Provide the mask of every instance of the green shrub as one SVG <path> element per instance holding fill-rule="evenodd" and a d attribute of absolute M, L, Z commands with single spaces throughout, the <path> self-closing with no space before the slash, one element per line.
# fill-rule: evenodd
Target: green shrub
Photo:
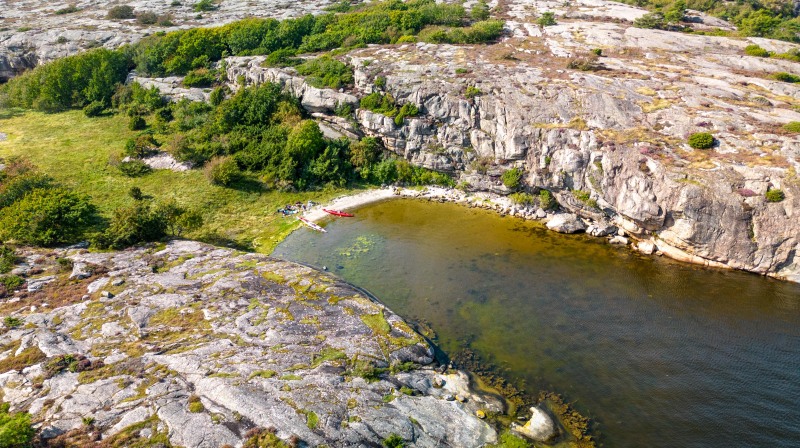
<path fill-rule="evenodd" d="M 695 149 L 708 149 L 714 146 L 715 140 L 712 134 L 705 132 L 701 132 L 699 133 L 694 133 L 689 136 L 688 141 L 689 146 Z"/>
<path fill-rule="evenodd" d="M 219 106 L 225 98 L 225 89 L 222 87 L 218 87 L 211 91 L 209 99 L 209 103 L 213 106 Z"/>
<path fill-rule="evenodd" d="M 599 209 L 599 205 L 596 200 L 592 199 L 590 192 L 582 190 L 572 190 L 572 196 L 579 200 L 588 206 L 592 208 Z"/>
<path fill-rule="evenodd" d="M 63 15 L 72 13 L 77 12 L 80 10 L 76 5 L 72 4 L 71 4 L 66 7 L 59 9 L 54 12 L 54 14 L 59 15 Z"/>
<path fill-rule="evenodd" d="M 48 246 L 61 243 L 71 243 L 79 240 L 90 225 L 95 221 L 95 209 L 86 198 L 63 188 L 35 189 L 16 202 L 0 211 L 0 240 L 8 240 L 12 239 L 21 243 L 43 246 Z"/>
<path fill-rule="evenodd" d="M 652 13 L 648 13 L 634 20 L 633 25 L 638 28 L 651 29 L 666 29 L 667 25 L 665 20 L 663 14 L 657 12 Z"/>
<path fill-rule="evenodd" d="M 552 26 L 557 24 L 554 13 L 552 12 L 545 12 L 537 19 L 537 24 L 541 26 Z"/>
<path fill-rule="evenodd" d="M 508 188 L 514 190 L 520 187 L 520 183 L 523 175 L 523 171 L 519 168 L 512 168 L 514 169 L 507 170 L 502 174 L 501 179 L 504 185 Z"/>
<path fill-rule="evenodd" d="M 145 157 L 153 153 L 155 148 L 158 146 L 152 134 L 145 133 L 134 138 L 126 140 L 124 151 L 125 155 L 132 157 L 141 158 Z"/>
<path fill-rule="evenodd" d="M 115 51 L 99 48 L 72 56 L 58 59 L 30 70 L 12 79 L 4 85 L 0 86 L 0 92 L 8 106 L 34 109 L 47 112 L 56 112 L 75 107 L 82 108 L 92 102 L 99 101 L 108 104 L 117 88 L 127 78 L 129 60 L 127 54 L 122 51 Z"/>
<path fill-rule="evenodd" d="M 147 11 L 136 14 L 136 19 L 137 23 L 144 25 L 150 25 L 155 24 L 159 21 L 159 16 L 155 13 L 150 11 Z"/>
<path fill-rule="evenodd" d="M 35 432 L 31 424 L 31 419 L 29 414 L 24 412 L 10 413 L 10 405 L 4 402 L 0 407 L 0 448 L 23 448 L 31 446 Z"/>
<path fill-rule="evenodd" d="M 482 21 L 487 20 L 490 16 L 490 9 L 488 3 L 484 0 L 478 0 L 474 6 L 470 9 L 470 15 L 472 19 L 478 21 Z"/>
<path fill-rule="evenodd" d="M 118 5 L 110 8 L 107 14 L 107 19 L 118 20 L 131 19 L 135 18 L 134 10 L 131 6 L 125 5 Z"/>
<path fill-rule="evenodd" d="M 21 278 L 14 276 L 10 276 L 0 280 L 3 284 L 8 290 L 12 290 L 22 285 L 24 282 Z M 16 317 L 10 316 L 6 316 L 3 321 L 4 327 L 11 329 L 20 327 L 24 324 L 24 320 Z M 10 281 L 6 279 L 14 279 Z"/>
<path fill-rule="evenodd" d="M 130 117 L 128 126 L 130 130 L 142 130 L 146 128 L 146 122 L 144 118 L 140 116 L 136 115 L 131 117 Z"/>
<path fill-rule="evenodd" d="M 268 55 L 264 62 L 264 66 L 275 67 L 282 67 L 295 66 L 302 63 L 302 59 L 295 57 L 297 53 L 296 50 L 289 48 L 283 48 L 272 52 Z"/>
<path fill-rule="evenodd" d="M 53 187 L 53 182 L 50 177 L 31 171 L 12 177 L 8 179 L 0 185 L 0 209 L 7 207 L 23 197 L 30 192 L 36 189 L 47 189 Z"/>
<path fill-rule="evenodd" d="M 779 81 L 790 83 L 796 83 L 800 82 L 800 76 L 794 74 L 783 72 L 773 73 L 772 78 L 773 78 Z"/>
<path fill-rule="evenodd" d="M 468 99 L 472 99 L 482 94 L 481 90 L 477 88 L 474 86 L 467 86 L 465 92 L 465 97 Z"/>
<path fill-rule="evenodd" d="M 543 189 L 539 191 L 539 199 L 540 207 L 545 210 L 548 210 L 557 208 L 558 204 L 555 198 L 549 190 Z"/>
<path fill-rule="evenodd" d="M 205 409 L 199 397 L 195 395 L 191 395 L 188 400 L 188 408 L 189 412 L 196 413 L 202 413 Z"/>
<path fill-rule="evenodd" d="M 770 52 L 755 44 L 752 44 L 745 47 L 745 54 L 747 55 L 759 57 L 770 57 Z"/>
<path fill-rule="evenodd" d="M 603 65 L 598 62 L 598 56 L 594 53 L 591 53 L 581 56 L 574 57 L 569 59 L 567 64 L 567 68 L 570 69 L 585 71 L 597 71 L 603 69 Z"/>
<path fill-rule="evenodd" d="M 779 189 L 770 189 L 765 194 L 767 202 L 780 202 L 785 199 L 785 195 L 783 191 Z"/>
<path fill-rule="evenodd" d="M 315 87 L 320 88 L 328 87 L 336 89 L 353 84 L 353 69 L 346 64 L 327 55 L 307 61 L 295 67 L 299 74 L 305 76 L 307 83 Z"/>
<path fill-rule="evenodd" d="M 217 8 L 212 0 L 201 0 L 193 6 L 194 11 L 199 12 L 213 11 Z"/>
<path fill-rule="evenodd" d="M 0 284 L 8 291 L 12 291 L 24 284 L 24 279 L 15 275 L 8 275 L 0 277 Z M 19 319 L 7 317 L 5 323 L 6 327 L 13 328 L 20 325 L 22 323 L 14 324 L 20 320 Z M 14 319 L 13 321 L 8 319 Z"/>
<path fill-rule="evenodd" d="M 526 206 L 532 205 L 534 202 L 534 198 L 531 194 L 523 192 L 516 192 L 509 195 L 509 198 L 516 204 Z"/>
<path fill-rule="evenodd" d="M 118 166 L 118 168 L 123 175 L 130 177 L 138 177 L 143 176 L 151 172 L 152 170 L 147 164 L 142 161 L 137 159 L 121 162 Z"/>
<path fill-rule="evenodd" d="M 787 123 L 783 127 L 784 130 L 795 133 L 800 133 L 800 122 L 795 121 Z"/>
<path fill-rule="evenodd" d="M 86 117 L 96 117 L 101 115 L 106 108 L 106 106 L 103 102 L 99 101 L 94 101 L 83 107 L 83 111 Z"/>
<path fill-rule="evenodd" d="M 216 75 L 206 68 L 200 68 L 189 72 L 183 79 L 183 85 L 186 87 L 209 87 L 217 81 Z"/>
<path fill-rule="evenodd" d="M 15 252 L 12 248 L 4 245 L 0 245 L 0 274 L 4 274 L 10 272 L 17 260 Z"/>
<path fill-rule="evenodd" d="M 144 199 L 144 195 L 141 189 L 137 186 L 134 186 L 129 189 L 129 196 L 133 199 L 137 201 L 140 201 Z"/>
<path fill-rule="evenodd" d="M 382 441 L 382 445 L 386 448 L 401 448 L 405 447 L 405 441 L 402 437 L 397 434 L 392 433 L 386 438 Z"/>
<path fill-rule="evenodd" d="M 382 76 L 377 76 L 374 81 L 374 85 L 379 88 L 382 89 L 386 87 L 386 77 Z"/>
<path fill-rule="evenodd" d="M 233 158 L 225 156 L 227 157 L 218 157 L 214 158 L 205 165 L 204 172 L 207 178 L 213 185 L 229 186 L 241 179 L 242 175 L 237 163 Z"/>
<path fill-rule="evenodd" d="M 115 210 L 108 226 L 104 232 L 94 236 L 92 243 L 98 248 L 119 250 L 142 242 L 157 241 L 166 236 L 167 224 L 166 218 L 151 207 L 147 202 L 137 201 L 134 205 L 119 208 Z"/>

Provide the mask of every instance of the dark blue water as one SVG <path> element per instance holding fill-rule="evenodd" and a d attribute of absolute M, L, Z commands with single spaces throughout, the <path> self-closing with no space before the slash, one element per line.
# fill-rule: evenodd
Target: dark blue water
<path fill-rule="evenodd" d="M 508 371 L 510 376 L 525 382 L 527 390 L 551 389 L 563 394 L 598 423 L 604 447 L 800 447 L 800 286 L 745 273 L 711 269 L 640 255 L 587 236 L 566 236 L 547 231 L 539 225 L 453 205 L 399 199 L 361 208 L 355 218 L 342 218 L 326 222 L 327 235 L 300 228 L 279 245 L 273 255 L 328 268 L 337 275 L 376 294 L 386 305 L 407 318 L 428 321 L 437 333 L 443 350 L 453 353 L 467 346 Z"/>

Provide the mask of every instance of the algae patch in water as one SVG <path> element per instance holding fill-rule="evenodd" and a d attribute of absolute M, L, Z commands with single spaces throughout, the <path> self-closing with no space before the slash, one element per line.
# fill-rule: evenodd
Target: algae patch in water
<path fill-rule="evenodd" d="M 377 245 L 381 242 L 381 238 L 378 235 L 372 234 L 362 235 L 356 237 L 352 244 L 343 248 L 338 251 L 338 255 L 348 258 L 354 258 L 369 253 L 375 249 Z"/>

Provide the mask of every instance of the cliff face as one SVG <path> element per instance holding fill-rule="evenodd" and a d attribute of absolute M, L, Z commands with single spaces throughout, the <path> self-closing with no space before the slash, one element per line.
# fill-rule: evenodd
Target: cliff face
<path fill-rule="evenodd" d="M 304 266 L 253 254 L 245 254 L 192 242 L 175 241 L 161 248 L 137 249 L 116 253 L 88 253 L 79 249 L 55 253 L 30 252 L 14 271 L 28 279 L 24 289 L 0 304 L 4 314 L 18 319 L 19 325 L 6 326 L 0 335 L 0 384 L 5 402 L 31 413 L 43 439 L 71 440 L 71 446 L 94 446 L 92 440 L 128 440 L 120 446 L 133 444 L 137 439 L 167 438 L 173 445 L 199 447 L 240 446 L 251 428 L 277 428 L 277 436 L 287 441 L 293 436 L 311 446 L 377 446 L 393 433 L 418 446 L 478 446 L 496 441 L 496 431 L 476 416 L 476 412 L 502 412 L 503 404 L 496 398 L 471 392 L 466 374 L 452 370 L 445 375 L 433 369 L 432 348 L 399 317 L 346 284 Z M 72 272 L 60 270 L 55 257 L 68 257 L 75 262 Z"/>
<path fill-rule="evenodd" d="M 375 47 L 354 51 L 344 56 L 355 68 L 356 88 L 351 92 L 320 92 L 285 71 L 258 67 L 260 59 L 234 58 L 229 62 L 229 80 L 243 76 L 250 82 L 280 81 L 303 98 L 303 104 L 327 124 L 342 131 L 379 137 L 388 149 L 418 165 L 454 173 L 475 190 L 507 192 L 498 175 L 514 166 L 523 169 L 525 187 L 551 189 L 566 209 L 593 220 L 612 220 L 638 239 L 654 241 L 659 250 L 674 257 L 712 265 L 725 266 L 800 281 L 800 263 L 795 258 L 800 245 L 797 215 L 800 204 L 800 139 L 780 126 L 800 119 L 797 85 L 773 80 L 770 75 L 777 72 L 800 73 L 800 64 L 789 60 L 744 56 L 744 47 L 754 43 L 777 53 L 797 48 L 793 44 L 756 38 L 738 39 L 633 28 L 628 22 L 644 12 L 628 6 L 585 0 L 559 12 L 561 5 L 540 3 L 564 15 L 563 23 L 543 28 L 532 24 L 535 20 L 519 2 L 507 5 L 510 37 L 491 46 L 457 46 L 424 44 Z M 421 112 L 398 127 L 392 118 L 366 110 L 357 110 L 357 128 L 332 115 L 332 104 L 351 101 L 374 91 L 389 93 L 400 103 L 415 103 Z M 715 136 L 715 146 L 707 150 L 690 149 L 686 139 L 693 132 L 709 132 Z M 782 189 L 787 199 L 775 204 L 765 201 L 767 189 Z M 594 208 L 575 198 L 574 190 L 587 191 L 600 208 Z M 467 98 L 467 87 L 478 88 L 478 94 Z M 726 26 L 715 19 L 699 18 L 717 26 Z M 385 87 L 375 87 L 378 77 L 385 77 Z M 588 70 L 568 69 L 571 62 Z M 602 52 L 596 59 L 591 50 Z"/>

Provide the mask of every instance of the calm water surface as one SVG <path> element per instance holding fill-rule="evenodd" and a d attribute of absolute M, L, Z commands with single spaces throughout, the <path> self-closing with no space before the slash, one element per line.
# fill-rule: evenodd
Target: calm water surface
<path fill-rule="evenodd" d="M 429 322 L 438 335 L 441 348 L 451 353 L 468 346 L 489 360 L 508 369 L 510 375 L 525 382 L 529 391 L 552 389 L 577 402 L 577 407 L 598 422 L 605 447 L 800 447 L 800 286 L 744 273 L 707 269 L 657 258 L 641 256 L 591 237 L 559 235 L 532 223 L 453 205 L 407 200 L 396 200 L 359 208 L 356 218 L 342 218 L 325 223 L 327 235 L 301 228 L 283 242 L 273 255 L 330 269 L 335 274 L 369 290 L 400 315 Z"/>

